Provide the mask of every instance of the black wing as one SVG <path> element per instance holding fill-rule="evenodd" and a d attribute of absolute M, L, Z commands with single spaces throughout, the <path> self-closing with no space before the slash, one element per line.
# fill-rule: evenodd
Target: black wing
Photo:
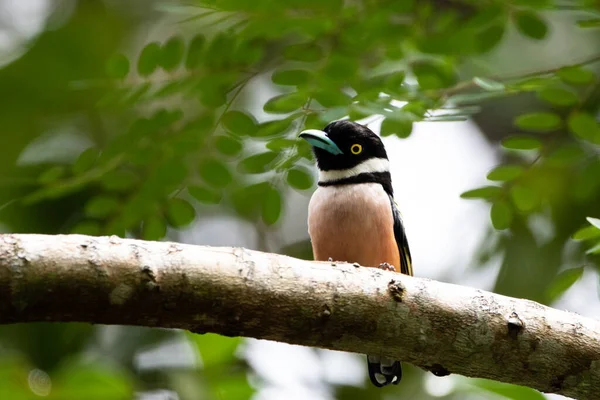
<path fill-rule="evenodd" d="M 394 219 L 394 230 L 395 238 L 400 254 L 401 265 L 400 266 L 400 272 L 409 275 L 413 276 L 412 261 L 409 246 L 407 239 L 406 234 L 402 220 L 402 216 L 396 203 L 392 196 L 390 196 L 390 200 Z"/>

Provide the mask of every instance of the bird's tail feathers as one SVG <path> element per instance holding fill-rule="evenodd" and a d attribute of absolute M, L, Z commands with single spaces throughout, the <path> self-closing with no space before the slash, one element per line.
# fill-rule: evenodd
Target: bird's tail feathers
<path fill-rule="evenodd" d="M 367 357 L 369 376 L 372 383 L 378 387 L 383 387 L 392 384 L 398 384 L 402 377 L 402 370 L 400 362 L 385 357 L 368 355 Z"/>

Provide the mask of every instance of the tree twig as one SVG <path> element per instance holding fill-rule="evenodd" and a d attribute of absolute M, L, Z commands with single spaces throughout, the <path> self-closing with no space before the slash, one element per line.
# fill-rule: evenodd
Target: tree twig
<path fill-rule="evenodd" d="M 600 53 L 574 63 L 567 64 L 536 71 L 521 73 L 517 73 L 505 75 L 490 76 L 488 79 L 504 82 L 513 80 L 529 78 L 542 75 L 546 75 L 554 73 L 563 68 L 572 67 L 579 67 L 595 63 L 600 61 Z M 476 83 L 471 78 L 471 80 L 460 82 L 453 86 L 448 88 L 439 90 L 438 93 L 441 97 L 453 95 L 468 89 L 478 87 Z"/>
<path fill-rule="evenodd" d="M 366 354 L 381 354 L 417 365 L 438 375 L 453 373 L 508 382 L 582 399 L 597 399 L 600 392 L 600 322 L 524 300 L 511 298 L 479 290 L 348 264 L 304 261 L 284 256 L 236 248 L 214 248 L 163 242 L 149 242 L 112 237 L 24 235 L 0 235 L 0 324 L 39 321 L 72 321 L 187 329 L 193 332 L 213 332 L 229 336 L 243 336 Z"/>

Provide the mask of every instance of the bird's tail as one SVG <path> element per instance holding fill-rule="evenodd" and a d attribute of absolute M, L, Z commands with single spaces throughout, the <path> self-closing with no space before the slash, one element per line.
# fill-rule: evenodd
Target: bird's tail
<path fill-rule="evenodd" d="M 372 383 L 378 387 L 383 387 L 392 384 L 398 384 L 402 377 L 402 372 L 401 363 L 384 357 L 378 356 L 367 355 L 369 376 Z"/>

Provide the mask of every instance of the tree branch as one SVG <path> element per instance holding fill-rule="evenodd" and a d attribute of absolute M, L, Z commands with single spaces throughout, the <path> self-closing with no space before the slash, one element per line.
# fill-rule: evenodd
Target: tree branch
<path fill-rule="evenodd" d="M 511 298 L 479 290 L 352 265 L 312 262 L 239 248 L 214 248 L 163 242 L 148 242 L 111 237 L 23 235 L 0 235 L 0 324 L 39 321 L 73 321 L 187 329 L 194 332 L 213 332 L 229 336 L 244 336 L 359 353 L 384 354 L 416 365 L 440 375 L 454 373 L 518 384 L 582 399 L 597 399 L 600 392 L 600 322 L 524 300 Z"/>

